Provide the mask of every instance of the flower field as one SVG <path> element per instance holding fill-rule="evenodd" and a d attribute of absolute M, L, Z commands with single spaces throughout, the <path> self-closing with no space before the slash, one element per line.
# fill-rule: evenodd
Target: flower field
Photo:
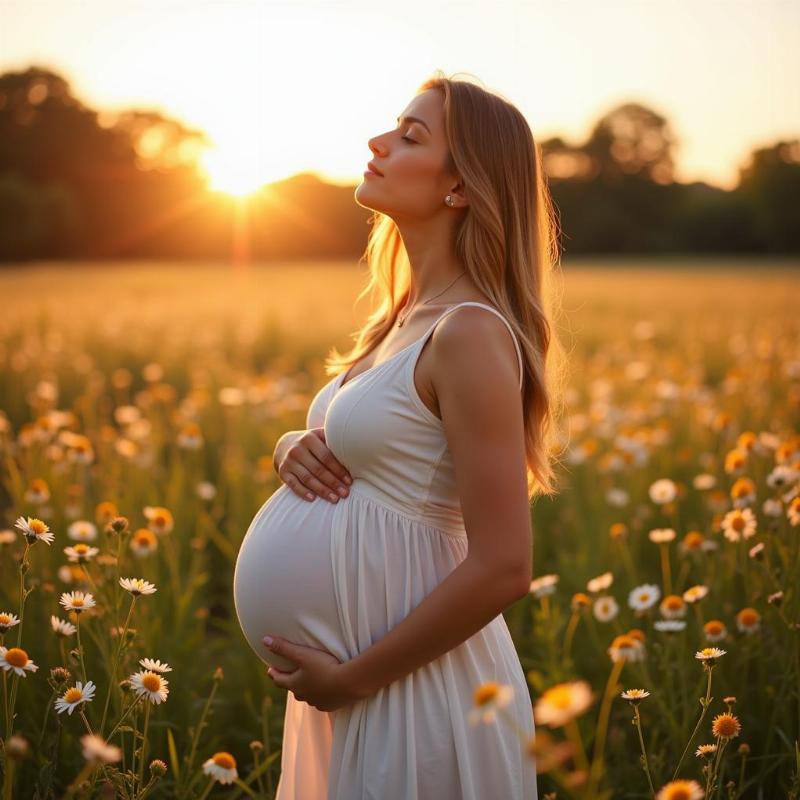
<path fill-rule="evenodd" d="M 298 263 L 272 268 L 148 264 L 11 267 L 0 273 L 4 312 L 0 323 L 0 663 L 3 685 L 0 763 L 5 798 L 115 797 L 138 798 L 273 797 L 279 774 L 284 692 L 274 685 L 238 630 L 231 582 L 237 551 L 254 513 L 280 484 L 271 464 L 274 442 L 284 431 L 303 428 L 308 403 L 325 380 L 322 361 L 332 344 L 343 349 L 368 307 L 353 305 L 365 276 L 351 265 Z M 598 261 L 564 265 L 562 336 L 570 356 L 559 496 L 533 503 L 534 577 L 529 594 L 505 613 L 529 683 L 538 735 L 526 744 L 537 763 L 541 798 L 800 798 L 800 326 L 797 264 L 696 262 L 611 264 Z M 477 685 L 469 725 L 504 725 L 510 686 Z"/>

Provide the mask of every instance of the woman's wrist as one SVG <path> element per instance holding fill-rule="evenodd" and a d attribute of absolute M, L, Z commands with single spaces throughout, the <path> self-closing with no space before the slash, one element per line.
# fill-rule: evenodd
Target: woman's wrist
<path fill-rule="evenodd" d="M 340 664 L 340 679 L 343 690 L 354 702 L 368 698 L 377 691 L 368 686 L 358 672 L 359 665 L 356 657 Z"/>

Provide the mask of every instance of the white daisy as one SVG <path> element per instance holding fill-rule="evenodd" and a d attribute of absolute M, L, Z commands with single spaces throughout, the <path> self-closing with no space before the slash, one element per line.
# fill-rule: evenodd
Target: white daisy
<path fill-rule="evenodd" d="M 96 525 L 90 521 L 86 520 L 76 520 L 69 525 L 67 532 L 68 538 L 74 541 L 87 542 L 96 540 L 98 535 Z"/>
<path fill-rule="evenodd" d="M 601 622 L 608 622 L 615 618 L 619 610 L 619 605 L 613 596 L 601 596 L 596 599 L 593 605 L 593 613 L 596 619 Z"/>
<path fill-rule="evenodd" d="M 651 500 L 658 505 L 662 505 L 673 501 L 677 495 L 677 486 L 671 479 L 661 479 L 654 482 L 649 488 L 649 495 Z"/>
<path fill-rule="evenodd" d="M 657 603 L 661 595 L 661 591 L 658 585 L 652 584 L 643 584 L 633 589 L 629 594 L 628 603 L 631 608 L 637 611 L 644 611 L 650 608 Z"/>
<path fill-rule="evenodd" d="M 19 676 L 25 677 L 25 670 L 33 672 L 38 671 L 38 667 L 33 661 L 28 658 L 28 654 L 20 648 L 15 647 L 10 649 L 0 645 L 0 667 L 6 671 L 12 670 Z"/>
<path fill-rule="evenodd" d="M 489 724 L 495 721 L 497 709 L 507 707 L 513 698 L 514 693 L 513 686 L 490 681 L 478 686 L 474 693 L 474 706 L 469 710 L 468 719 L 470 725 L 475 725 L 481 722 Z"/>
<path fill-rule="evenodd" d="M 71 622 L 62 620 L 54 615 L 51 615 L 50 620 L 53 631 L 56 635 L 64 637 L 72 635 L 76 632 L 77 628 Z"/>
<path fill-rule="evenodd" d="M 99 552 L 99 548 L 90 546 L 82 542 L 72 546 L 68 546 L 64 548 L 64 552 L 67 556 L 69 561 L 75 563 L 80 563 L 88 561 L 95 556 Z"/>
<path fill-rule="evenodd" d="M 744 508 L 740 509 L 734 509 L 728 512 L 723 519 L 721 524 L 724 532 L 725 538 L 732 542 L 737 542 L 741 540 L 750 538 L 756 534 L 756 530 L 757 524 L 755 516 L 750 508 Z"/>
<path fill-rule="evenodd" d="M 602 591 L 610 587 L 613 582 L 613 574 L 610 572 L 606 572 L 601 575 L 594 578 L 588 581 L 587 586 L 588 591 L 593 593 Z"/>
<path fill-rule="evenodd" d="M 58 713 L 63 713 L 66 709 L 71 717 L 72 712 L 79 704 L 91 701 L 95 692 L 96 687 L 90 679 L 84 687 L 81 681 L 77 681 L 75 686 L 67 689 L 65 693 L 55 701 L 55 706 Z"/>
<path fill-rule="evenodd" d="M 54 535 L 49 529 L 46 523 L 37 518 L 27 517 L 27 522 L 24 517 L 20 516 L 15 522 L 15 526 L 22 531 L 25 536 L 28 543 L 33 544 L 38 541 L 43 541 L 47 544 L 50 545 L 54 539 Z"/>
<path fill-rule="evenodd" d="M 230 753 L 224 752 L 217 752 L 212 757 L 205 761 L 202 768 L 205 774 L 211 776 L 217 781 L 222 784 L 233 783 L 238 777 L 235 758 Z"/>
<path fill-rule="evenodd" d="M 97 605 L 91 593 L 85 593 L 76 589 L 75 591 L 62 593 L 59 603 L 67 610 L 80 613 Z"/>
<path fill-rule="evenodd" d="M 712 474 L 706 473 L 700 473 L 693 478 L 693 487 L 698 490 L 708 490 L 712 488 L 716 485 L 716 478 Z"/>
<path fill-rule="evenodd" d="M 685 629 L 687 621 L 678 619 L 667 619 L 665 620 L 657 620 L 654 624 L 655 629 L 661 632 L 673 633 L 674 632 L 679 632 Z"/>
<path fill-rule="evenodd" d="M 539 577 L 530 582 L 529 592 L 538 598 L 553 594 L 556 589 L 556 585 L 559 580 L 559 576 L 554 574 L 547 574 Z"/>
<path fill-rule="evenodd" d="M 560 683 L 546 690 L 536 702 L 534 706 L 534 717 L 536 722 L 551 727 L 559 727 L 566 724 L 587 710 L 593 702 L 593 696 L 589 683 L 583 680 Z"/>
<path fill-rule="evenodd" d="M 150 583 L 143 579 L 139 578 L 120 578 L 119 582 L 122 587 L 131 594 L 135 596 L 152 594 L 157 590 L 154 584 Z"/>
<path fill-rule="evenodd" d="M 96 761 L 104 763 L 112 763 L 121 760 L 122 756 L 122 752 L 120 748 L 115 745 L 109 744 L 100 736 L 95 734 L 84 734 L 80 740 L 83 746 L 83 757 L 88 761 Z"/>
<path fill-rule="evenodd" d="M 658 544 L 671 542 L 675 539 L 676 533 L 674 529 L 670 528 L 664 528 L 662 529 L 654 529 L 649 532 L 648 537 L 651 541 Z"/>
<path fill-rule="evenodd" d="M 622 692 L 620 696 L 621 698 L 629 701 L 633 704 L 637 704 L 642 700 L 651 695 L 650 692 L 642 689 L 630 689 Z"/>
<path fill-rule="evenodd" d="M 172 668 L 167 663 L 163 663 L 159 660 L 155 660 L 148 658 L 142 658 L 139 662 L 145 669 L 154 672 L 161 674 L 172 671 Z"/>
<path fill-rule="evenodd" d="M 168 681 L 158 673 L 148 670 L 142 670 L 133 674 L 129 677 L 132 687 L 138 696 L 144 696 L 150 703 L 159 704 L 165 701 L 169 692 L 168 685 Z"/>
<path fill-rule="evenodd" d="M 15 614 L 8 612 L 0 612 L 0 633 L 5 633 L 12 627 L 20 623 L 20 621 Z"/>
<path fill-rule="evenodd" d="M 687 603 L 693 604 L 706 597 L 709 590 L 708 586 L 702 585 L 696 585 L 687 589 L 683 594 L 683 600 Z"/>
<path fill-rule="evenodd" d="M 695 658 L 705 663 L 712 665 L 716 662 L 716 660 L 726 654 L 727 651 L 714 647 L 709 647 L 695 653 Z"/>

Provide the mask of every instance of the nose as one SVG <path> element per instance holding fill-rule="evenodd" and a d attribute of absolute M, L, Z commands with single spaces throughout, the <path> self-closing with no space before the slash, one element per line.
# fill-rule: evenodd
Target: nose
<path fill-rule="evenodd" d="M 384 146 L 379 142 L 379 137 L 372 137 L 368 142 L 368 146 L 374 155 L 378 156 L 385 155 L 386 150 Z"/>

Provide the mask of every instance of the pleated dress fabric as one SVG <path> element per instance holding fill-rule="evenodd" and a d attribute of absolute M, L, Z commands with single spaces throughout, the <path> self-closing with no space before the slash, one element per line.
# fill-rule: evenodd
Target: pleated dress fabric
<path fill-rule="evenodd" d="M 329 593 L 313 605 L 328 608 L 329 619 L 314 621 L 329 636 L 326 647 L 343 661 L 370 647 L 401 621 L 467 556 L 468 542 L 443 422 L 424 405 L 414 385 L 414 367 L 426 341 L 442 318 L 465 306 L 479 306 L 497 315 L 507 325 L 516 346 L 522 388 L 522 358 L 517 340 L 505 317 L 487 304 L 468 301 L 447 308 L 422 337 L 387 359 L 342 384 L 345 370 L 318 391 L 308 409 L 306 427 L 324 427 L 328 447 L 354 478 L 349 495 L 334 504 L 319 497 L 305 508 L 316 508 L 330 532 L 330 572 L 303 588 Z M 324 712 L 287 694 L 278 800 L 537 800 L 535 765 L 515 727 L 531 737 L 535 728 L 526 678 L 502 613 L 465 642 L 366 699 L 333 712 Z M 514 696 L 506 711 L 513 723 L 499 715 L 496 723 L 469 725 L 475 687 L 489 680 L 513 686 Z M 303 525 L 314 524 L 310 515 Z"/>

